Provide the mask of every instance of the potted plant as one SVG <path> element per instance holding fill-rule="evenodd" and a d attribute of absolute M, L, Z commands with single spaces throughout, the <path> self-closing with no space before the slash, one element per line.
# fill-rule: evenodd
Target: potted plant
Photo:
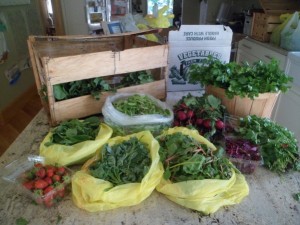
<path fill-rule="evenodd" d="M 221 99 L 227 110 L 230 114 L 238 116 L 255 115 L 262 117 L 270 117 L 274 106 L 278 97 L 281 92 L 285 92 L 290 88 L 290 84 L 293 80 L 293 78 L 287 75 L 279 68 L 278 61 L 272 59 L 270 63 L 265 63 L 261 61 L 257 61 L 252 65 L 245 63 L 241 65 L 235 62 L 224 63 L 210 56 L 206 59 L 205 59 L 202 65 L 198 64 L 194 64 L 190 66 L 189 75 L 189 79 L 190 83 L 199 83 L 205 86 L 205 90 L 207 94 L 212 94 Z"/>

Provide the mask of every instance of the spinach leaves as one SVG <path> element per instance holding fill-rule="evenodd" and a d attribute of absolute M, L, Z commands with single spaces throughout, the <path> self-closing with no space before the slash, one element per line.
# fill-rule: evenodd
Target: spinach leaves
<path fill-rule="evenodd" d="M 161 161 L 163 163 L 165 171 L 164 175 L 164 179 L 169 179 L 173 182 L 178 182 L 190 180 L 215 179 L 229 179 L 232 175 L 232 165 L 227 158 L 220 157 L 219 155 L 213 153 L 211 149 L 207 147 L 207 145 L 199 143 L 194 139 L 187 135 L 177 132 L 178 133 L 170 134 L 165 136 L 157 137 L 160 144 L 160 148 L 159 152 Z"/>
<path fill-rule="evenodd" d="M 119 85 L 116 86 L 119 88 L 126 87 L 136 85 L 143 84 L 151 82 L 155 81 L 154 80 L 152 74 L 148 71 L 142 70 L 144 71 L 138 71 L 130 73 L 127 75 L 121 80 Z"/>
<path fill-rule="evenodd" d="M 77 143 L 89 140 L 95 140 L 95 139 L 99 132 L 100 119 L 97 117 L 93 116 L 85 119 L 81 121 L 77 119 L 72 119 L 61 123 L 56 127 L 52 130 L 52 135 L 50 139 L 50 142 L 45 143 L 45 146 L 49 146 L 54 144 L 69 145 L 73 145 Z"/>
<path fill-rule="evenodd" d="M 284 172 L 289 169 L 292 169 L 300 171 L 300 157 L 296 138 L 292 132 L 267 118 L 262 118 L 252 115 L 240 119 L 240 127 L 238 130 L 239 135 L 259 145 L 264 165 L 271 170 L 277 172 Z"/>
<path fill-rule="evenodd" d="M 116 186 L 123 184 L 140 182 L 147 173 L 150 167 L 151 163 L 151 159 L 149 153 L 148 146 L 144 143 L 140 141 L 135 137 L 132 137 L 128 140 L 111 146 L 107 144 L 102 147 L 101 155 L 101 159 L 95 162 L 89 167 L 89 171 L 91 175 L 97 178 L 105 180 L 110 182 Z"/>
<path fill-rule="evenodd" d="M 54 85 L 53 87 L 54 95 L 55 99 L 59 101 L 62 100 L 73 98 L 77 97 L 91 94 L 95 99 L 99 100 L 101 95 L 101 91 L 109 91 L 113 89 L 110 86 L 106 81 L 101 78 L 96 78 L 92 79 L 89 79 L 74 81 L 66 83 Z"/>
<path fill-rule="evenodd" d="M 197 83 L 199 82 L 204 85 L 211 85 L 225 89 L 225 92 L 228 98 L 232 98 L 236 96 L 253 98 L 258 96 L 261 93 L 274 92 L 276 93 L 280 91 L 285 93 L 290 88 L 289 83 L 293 81 L 293 78 L 288 76 L 279 68 L 278 61 L 273 59 L 268 65 L 262 61 L 258 61 L 251 66 L 247 63 L 240 65 L 235 62 L 224 63 L 210 56 L 204 60 L 203 65 L 196 64 L 190 65 L 189 76 L 190 83 Z"/>

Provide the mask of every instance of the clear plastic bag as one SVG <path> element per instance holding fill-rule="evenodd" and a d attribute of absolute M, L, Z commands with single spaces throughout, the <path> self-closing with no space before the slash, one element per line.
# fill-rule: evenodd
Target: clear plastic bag
<path fill-rule="evenodd" d="M 295 12 L 291 18 L 283 29 L 281 33 L 281 40 L 280 47 L 285 49 L 289 51 L 300 51 L 300 33 L 299 16 L 299 12 Z"/>
<path fill-rule="evenodd" d="M 145 130 L 150 130 L 154 135 L 160 131 L 165 128 L 170 127 L 173 122 L 174 116 L 172 109 L 165 103 L 157 99 L 150 95 L 139 93 L 119 93 L 112 96 L 107 97 L 104 105 L 102 109 L 102 113 L 104 118 L 104 122 L 110 126 L 116 133 L 116 131 L 123 135 L 134 133 Z M 138 115 L 134 116 L 130 116 L 123 113 L 119 111 L 113 106 L 113 102 L 121 99 L 125 99 L 136 94 L 149 97 L 159 108 L 166 109 L 170 112 L 169 116 L 166 116 L 158 114 Z"/>

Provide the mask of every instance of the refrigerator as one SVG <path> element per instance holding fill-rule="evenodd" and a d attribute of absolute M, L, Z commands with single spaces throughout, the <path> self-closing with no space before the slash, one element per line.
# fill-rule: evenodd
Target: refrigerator
<path fill-rule="evenodd" d="M 285 73 L 293 78 L 293 82 L 290 89 L 285 93 L 281 93 L 276 106 L 273 119 L 279 124 L 287 128 L 294 133 L 298 141 L 298 146 L 300 147 L 299 142 L 300 144 L 300 121 L 299 117 L 300 105 L 300 72 L 299 74 L 300 68 L 300 52 L 289 52 L 287 56 L 287 61 L 285 71 Z"/>
<path fill-rule="evenodd" d="M 83 35 L 96 34 L 102 29 L 101 22 L 104 21 L 109 22 L 118 20 L 126 14 L 131 13 L 131 9 L 132 1 L 130 0 L 61 0 L 62 15 L 64 23 L 65 31 L 66 35 Z"/>

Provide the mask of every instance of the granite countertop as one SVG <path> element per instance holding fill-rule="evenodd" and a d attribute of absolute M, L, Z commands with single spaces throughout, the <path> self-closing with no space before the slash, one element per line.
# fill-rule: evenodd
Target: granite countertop
<path fill-rule="evenodd" d="M 300 173 L 291 172 L 280 176 L 261 167 L 258 167 L 253 175 L 246 175 L 246 179 L 249 185 L 250 193 L 240 204 L 221 208 L 215 214 L 208 216 L 204 216 L 197 212 L 178 205 L 170 201 L 162 195 L 155 191 L 144 201 L 139 205 L 102 212 L 90 213 L 76 207 L 73 203 L 70 194 L 61 202 L 57 206 L 47 209 L 32 203 L 31 199 L 19 192 L 14 185 L 11 185 L 1 179 L 0 183 L 1 187 L 0 192 L 0 224 L 15 224 L 17 219 L 21 217 L 29 221 L 29 225 L 88 225 L 98 224 L 113 225 L 119 224 L 126 225 L 149 224 L 153 225 L 212 224 L 231 224 L 268 225 L 299 224 L 300 218 L 300 203 L 293 199 L 292 194 L 300 192 Z M 29 154 L 38 154 L 39 145 L 49 130 L 46 113 L 42 109 L 33 120 L 3 155 L 0 157 L 1 168 L 21 156 Z"/>

